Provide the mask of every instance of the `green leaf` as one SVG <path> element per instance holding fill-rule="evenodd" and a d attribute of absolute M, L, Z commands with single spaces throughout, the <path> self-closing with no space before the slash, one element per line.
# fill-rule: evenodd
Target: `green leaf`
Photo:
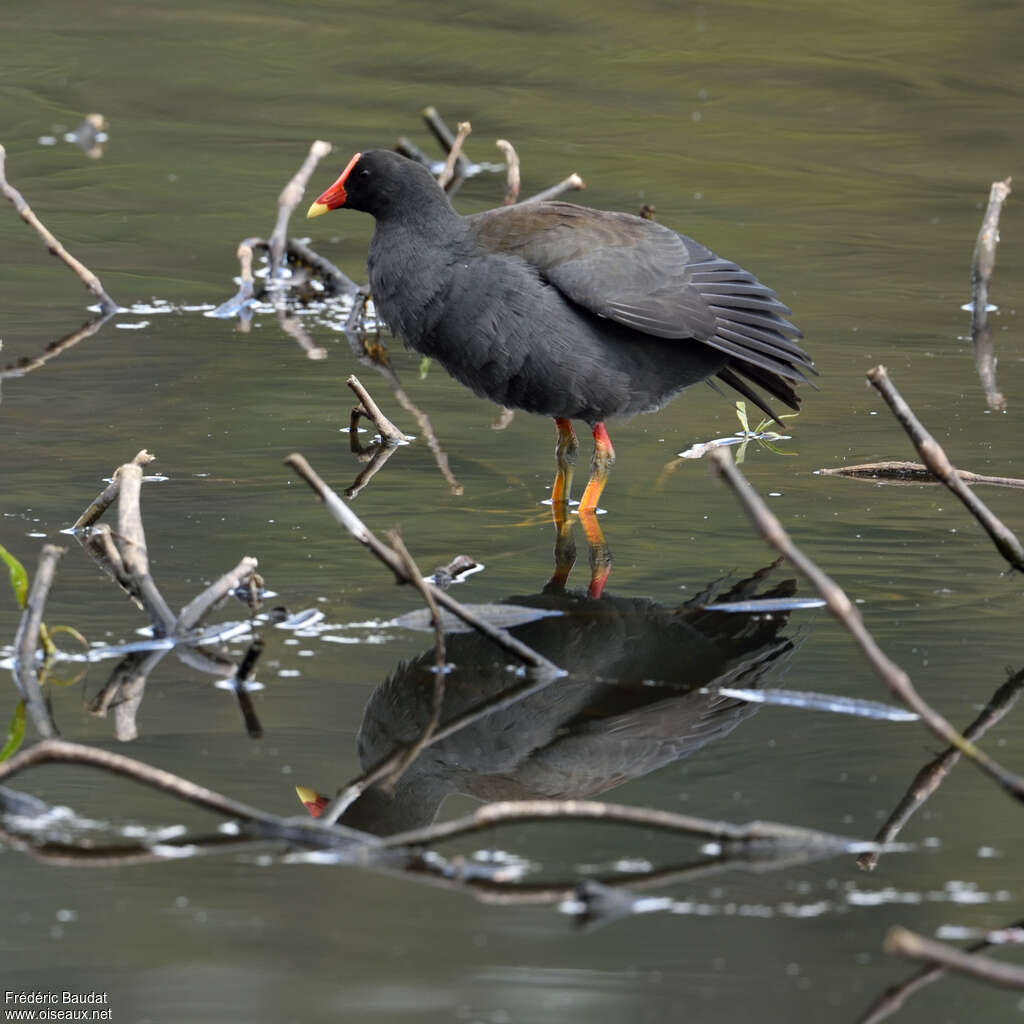
<path fill-rule="evenodd" d="M 751 433 L 749 428 L 747 415 L 744 401 L 736 401 L 735 405 L 735 409 L 742 431 L 745 435 Z"/>
<path fill-rule="evenodd" d="M 23 742 L 25 733 L 25 702 L 23 698 L 18 703 L 8 729 L 7 741 L 0 752 L 0 762 L 4 761 L 15 753 Z"/>
<path fill-rule="evenodd" d="M 430 357 L 425 356 L 420 360 L 419 373 L 420 380 L 425 380 L 428 375 L 429 370 L 432 361 Z"/>
<path fill-rule="evenodd" d="M 28 574 L 18 559 L 7 551 L 7 549 L 0 545 L 0 558 L 8 567 L 12 589 L 21 608 L 25 607 L 27 599 L 28 585 Z"/>

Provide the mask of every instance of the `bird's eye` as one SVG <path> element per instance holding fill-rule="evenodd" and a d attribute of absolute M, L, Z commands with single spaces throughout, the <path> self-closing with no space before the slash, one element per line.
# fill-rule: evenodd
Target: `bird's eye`
<path fill-rule="evenodd" d="M 370 170 L 365 168 L 360 171 L 360 177 L 364 179 L 370 177 Z"/>

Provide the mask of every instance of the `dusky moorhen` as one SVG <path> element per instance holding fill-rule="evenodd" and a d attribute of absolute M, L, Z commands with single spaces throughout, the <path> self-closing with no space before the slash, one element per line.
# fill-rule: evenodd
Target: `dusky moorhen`
<path fill-rule="evenodd" d="M 791 311 L 752 274 L 687 237 L 651 220 L 554 201 L 522 203 L 461 217 L 425 167 L 394 152 L 375 149 L 354 155 L 338 180 L 309 207 L 309 218 L 342 207 L 371 213 L 376 223 L 367 258 L 369 284 L 378 310 L 392 331 L 417 351 L 439 361 L 451 376 L 495 403 L 556 418 L 558 471 L 552 500 L 566 501 L 577 444 L 570 420 L 581 419 L 591 427 L 595 444 L 592 475 L 580 501 L 580 512 L 595 509 L 615 455 L 604 421 L 657 410 L 689 385 L 716 376 L 774 418 L 774 413 L 752 383 L 794 410 L 800 403 L 791 383 L 816 372 L 808 355 L 794 340 L 803 334 L 785 318 Z"/>

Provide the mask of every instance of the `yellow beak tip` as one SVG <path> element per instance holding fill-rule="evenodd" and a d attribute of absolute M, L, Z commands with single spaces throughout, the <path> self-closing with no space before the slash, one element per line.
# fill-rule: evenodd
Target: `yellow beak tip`
<path fill-rule="evenodd" d="M 311 219 L 329 212 L 329 208 L 326 204 L 316 201 L 310 205 L 306 215 L 307 219 Z"/>

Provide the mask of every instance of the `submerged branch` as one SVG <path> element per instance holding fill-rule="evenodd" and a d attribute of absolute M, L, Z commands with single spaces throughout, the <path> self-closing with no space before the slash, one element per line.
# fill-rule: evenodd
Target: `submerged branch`
<path fill-rule="evenodd" d="M 897 460 L 888 460 L 880 462 L 830 468 L 823 468 L 817 471 L 821 475 L 885 481 L 889 483 L 924 485 L 935 485 L 944 483 L 923 464 Z M 1024 479 L 980 474 L 960 469 L 957 471 L 961 480 L 970 485 L 982 484 L 1012 488 L 1024 488 Z"/>

